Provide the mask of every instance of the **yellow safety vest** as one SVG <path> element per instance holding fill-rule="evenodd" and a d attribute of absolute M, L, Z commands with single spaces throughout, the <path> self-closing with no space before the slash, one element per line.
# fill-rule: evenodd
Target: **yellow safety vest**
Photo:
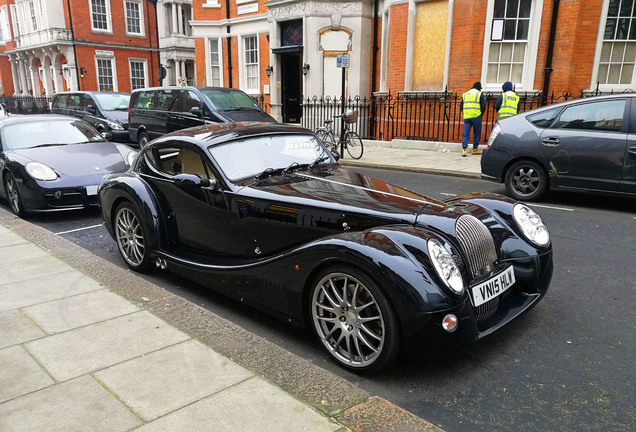
<path fill-rule="evenodd" d="M 480 101 L 481 91 L 473 88 L 466 92 L 462 95 L 463 105 L 463 115 L 464 119 L 469 119 L 479 117 L 481 113 Z"/>
<path fill-rule="evenodd" d="M 499 118 L 503 118 L 511 116 L 516 115 L 518 111 L 518 107 L 519 97 L 514 91 L 509 91 L 502 94 L 502 103 L 498 112 Z"/>

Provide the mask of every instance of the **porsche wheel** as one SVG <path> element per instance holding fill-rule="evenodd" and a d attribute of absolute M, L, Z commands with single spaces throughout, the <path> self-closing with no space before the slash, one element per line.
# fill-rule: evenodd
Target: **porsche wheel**
<path fill-rule="evenodd" d="M 17 183 L 13 175 L 9 173 L 5 177 L 5 190 L 9 203 L 14 214 L 22 218 L 24 217 L 26 213 L 19 188 Z"/>
<path fill-rule="evenodd" d="M 113 224 L 115 234 L 115 238 L 119 251 L 126 263 L 131 269 L 141 272 L 149 268 L 151 263 L 150 256 L 148 231 L 142 221 L 134 207 L 128 202 L 124 202 L 119 205 L 115 213 Z"/>
<path fill-rule="evenodd" d="M 399 352 L 399 334 L 398 323 L 395 313 L 383 294 L 371 280 L 353 268 L 346 267 L 323 272 L 316 280 L 311 295 L 311 317 L 313 327 L 324 346 L 332 357 L 341 365 L 354 371 L 365 372 L 376 372 L 389 366 L 397 359 Z"/>
<path fill-rule="evenodd" d="M 548 179 L 546 173 L 537 163 L 530 161 L 520 161 L 511 166 L 506 173 L 505 180 L 505 186 L 509 194 L 516 200 L 533 201 L 541 197 L 546 191 L 548 184 Z"/>

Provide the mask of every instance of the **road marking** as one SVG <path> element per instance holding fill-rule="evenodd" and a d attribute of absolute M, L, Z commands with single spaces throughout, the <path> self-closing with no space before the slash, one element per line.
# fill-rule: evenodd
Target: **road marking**
<path fill-rule="evenodd" d="M 80 231 L 85 230 L 96 228 L 103 226 L 103 223 L 96 225 L 71 230 L 55 233 L 55 235 L 61 235 L 76 232 Z"/>
<path fill-rule="evenodd" d="M 553 206 L 543 205 L 535 204 L 531 204 L 529 203 L 527 204 L 533 207 L 537 207 L 551 209 L 565 211 L 573 212 L 575 210 L 570 208 L 565 208 Z"/>

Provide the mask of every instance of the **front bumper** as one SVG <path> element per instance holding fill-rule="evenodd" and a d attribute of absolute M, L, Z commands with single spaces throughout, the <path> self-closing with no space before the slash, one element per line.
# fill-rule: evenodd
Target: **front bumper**
<path fill-rule="evenodd" d="M 91 207 L 99 206 L 98 197 L 96 193 L 97 185 L 79 186 L 63 186 L 57 187 L 53 182 L 49 183 L 43 182 L 28 182 L 28 184 L 24 182 L 20 184 L 20 192 L 25 210 L 31 212 L 51 211 L 77 209 Z"/>

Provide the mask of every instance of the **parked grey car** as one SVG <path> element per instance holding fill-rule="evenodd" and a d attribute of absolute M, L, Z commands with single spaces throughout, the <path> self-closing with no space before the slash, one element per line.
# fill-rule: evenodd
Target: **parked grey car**
<path fill-rule="evenodd" d="M 481 178 L 504 183 L 509 194 L 516 200 L 537 201 L 549 188 L 567 188 L 627 194 L 636 194 L 636 94 L 616 94 L 578 99 L 544 107 L 499 120 L 493 129 L 481 160 Z"/>

